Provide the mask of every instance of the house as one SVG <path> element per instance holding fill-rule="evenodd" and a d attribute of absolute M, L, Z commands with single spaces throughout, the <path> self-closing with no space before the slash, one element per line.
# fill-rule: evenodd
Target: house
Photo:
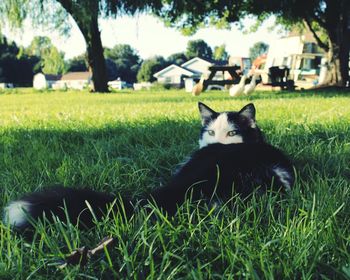
<path fill-rule="evenodd" d="M 183 86 L 184 78 L 192 77 L 199 74 L 194 72 L 177 65 L 173 64 L 158 72 L 153 75 L 157 79 L 158 83 L 171 85 L 175 87 L 181 87 Z"/>
<path fill-rule="evenodd" d="M 51 75 L 40 73 L 36 74 L 35 74 L 33 78 L 33 86 L 34 88 L 39 90 L 43 89 L 52 88 L 52 85 L 58 81 L 61 77 L 61 75 Z"/>
<path fill-rule="evenodd" d="M 91 72 L 69 72 L 63 75 L 48 75 L 41 73 L 34 75 L 33 82 L 33 87 L 36 89 L 44 89 L 48 88 L 57 89 L 76 89 L 81 90 L 89 86 L 91 82 Z"/>
<path fill-rule="evenodd" d="M 108 82 L 108 86 L 113 89 L 122 90 L 120 89 L 130 88 L 133 86 L 125 81 L 123 81 L 119 78 L 116 80 L 110 81 Z"/>
<path fill-rule="evenodd" d="M 139 83 L 134 83 L 133 85 L 133 89 L 136 90 L 144 90 L 142 89 L 150 90 L 152 86 L 153 85 L 149 82 L 141 82 Z"/>
<path fill-rule="evenodd" d="M 53 84 L 52 88 L 55 89 L 67 89 L 65 88 L 72 89 L 76 89 L 81 90 L 87 87 L 91 84 L 92 79 L 91 81 L 92 76 L 90 72 L 86 71 L 87 72 L 69 72 L 63 75 L 62 76 L 60 80 Z"/>
<path fill-rule="evenodd" d="M 290 69 L 289 78 L 293 80 L 296 86 L 307 88 L 322 83 L 326 73 L 326 63 L 325 53 L 317 46 L 316 42 L 311 33 L 308 33 L 301 35 L 292 32 L 288 37 L 281 38 L 270 44 L 263 70 L 259 70 L 263 83 L 269 83 L 270 81 L 268 74 L 269 72 L 269 68 L 274 66 L 283 67 L 287 67 Z"/>
<path fill-rule="evenodd" d="M 209 75 L 210 73 L 211 72 L 207 69 L 211 66 L 217 63 L 217 61 L 205 59 L 199 57 L 195 57 L 186 62 L 181 65 L 181 67 L 189 70 L 195 73 L 194 77 L 200 78 L 202 74 L 203 75 Z"/>
<path fill-rule="evenodd" d="M 236 66 L 240 67 L 240 71 L 246 73 L 251 69 L 252 65 L 251 58 L 247 57 L 241 57 L 231 56 L 230 55 L 228 64 L 231 66 Z"/>
<path fill-rule="evenodd" d="M 0 83 L 0 89 L 14 88 L 14 87 L 13 83 Z"/>
<path fill-rule="evenodd" d="M 157 79 L 158 83 L 170 85 L 176 87 L 182 87 L 186 84 L 193 84 L 193 81 L 197 81 L 203 76 L 209 76 L 210 72 L 208 68 L 213 65 L 218 63 L 222 64 L 224 62 L 219 62 L 201 58 L 199 57 L 195 57 L 184 63 L 180 65 L 173 64 L 152 75 Z M 186 83 L 186 79 L 189 79 Z"/>

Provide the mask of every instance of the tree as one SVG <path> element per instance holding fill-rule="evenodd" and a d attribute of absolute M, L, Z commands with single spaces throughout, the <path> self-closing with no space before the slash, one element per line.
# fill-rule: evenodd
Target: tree
<path fill-rule="evenodd" d="M 135 49 L 133 49 L 130 45 L 124 44 L 120 44 L 115 46 L 111 49 L 105 48 L 105 57 L 109 59 L 114 62 L 116 69 L 115 68 L 116 74 L 112 79 L 114 79 L 118 77 L 125 81 L 132 83 L 136 81 L 136 77 L 140 66 L 140 58 Z"/>
<path fill-rule="evenodd" d="M 4 82 L 13 83 L 17 85 L 23 86 L 27 86 L 32 84 L 34 70 L 34 66 L 39 62 L 39 58 L 35 56 L 30 56 L 25 54 L 21 54 L 21 50 L 17 46 L 15 43 L 8 43 L 5 37 L 0 42 L 0 82 Z"/>
<path fill-rule="evenodd" d="M 47 51 L 48 50 L 53 47 L 53 45 L 50 38 L 45 36 L 38 36 L 34 37 L 30 44 L 25 51 L 30 55 L 33 55 L 38 57 L 42 57 Z"/>
<path fill-rule="evenodd" d="M 119 1 L 113 0 L 32 0 L 4 0 L 0 2 L 0 19 L 9 22 L 14 27 L 21 27 L 25 18 L 31 18 L 34 25 L 38 25 L 53 29 L 60 29 L 63 33 L 67 33 L 69 29 L 69 14 L 76 23 L 84 37 L 87 47 L 87 57 L 89 69 L 92 73 L 93 90 L 99 92 L 108 92 L 106 66 L 98 22 L 99 18 L 113 17 L 124 14 L 133 14 L 137 12 L 148 10 L 159 10 L 163 8 L 162 0 L 146 0 L 142 1 L 124 0 Z"/>
<path fill-rule="evenodd" d="M 81 54 L 81 55 L 74 57 L 71 59 L 67 61 L 67 71 L 72 72 L 87 71 L 88 69 L 87 61 L 86 58 L 86 54 Z"/>
<path fill-rule="evenodd" d="M 189 59 L 196 57 L 200 57 L 205 59 L 211 59 L 212 57 L 212 50 L 210 47 L 204 40 L 199 39 L 197 40 L 193 40 L 188 42 L 186 52 L 186 57 Z"/>
<path fill-rule="evenodd" d="M 239 22 L 248 15 L 256 16 L 259 24 L 272 15 L 276 16 L 277 22 L 285 26 L 289 27 L 294 24 L 303 23 L 313 34 L 319 46 L 327 52 L 330 77 L 329 78 L 329 84 L 345 85 L 349 78 L 350 25 L 350 0 L 300 0 L 282 1 L 268 0 L 264 1 L 256 0 L 243 0 L 233 1 L 229 0 L 215 1 L 215 2 L 207 0 L 201 1 L 166 1 L 168 6 L 155 12 L 164 19 L 167 25 L 179 28 L 184 30 L 188 33 L 194 32 L 197 28 L 212 25 L 223 27 L 228 27 L 230 23 Z M 320 36 L 319 30 L 320 31 L 327 36 Z"/>
<path fill-rule="evenodd" d="M 66 72 L 66 66 L 63 53 L 58 51 L 57 47 L 53 47 L 48 50 L 47 54 L 43 58 L 42 56 L 43 63 L 43 67 L 42 69 L 43 73 L 48 74 L 62 74 Z"/>
<path fill-rule="evenodd" d="M 180 65 L 187 61 L 188 59 L 185 54 L 186 53 L 179 52 L 181 53 L 177 53 L 170 55 L 167 59 L 167 60 L 169 64 L 173 64 Z"/>
<path fill-rule="evenodd" d="M 258 57 L 262 55 L 267 53 L 269 46 L 269 45 L 263 42 L 256 42 L 251 48 L 250 46 L 249 52 L 249 56 L 253 62 L 257 57 Z"/>
<path fill-rule="evenodd" d="M 152 82 L 156 80 L 153 76 L 154 74 L 162 69 L 168 65 L 169 65 L 163 57 L 159 56 L 156 56 L 149 59 L 144 60 L 141 65 L 140 69 L 137 75 L 137 80 L 140 82 Z"/>
<path fill-rule="evenodd" d="M 226 46 L 227 45 L 223 44 L 222 45 L 214 47 L 213 59 L 214 58 L 216 60 L 227 61 L 229 57 L 228 53 L 226 51 Z"/>
<path fill-rule="evenodd" d="M 67 69 L 63 53 L 58 51 L 58 50 L 51 42 L 50 38 L 41 36 L 36 36 L 32 41 L 28 48 L 24 51 L 31 56 L 36 56 L 40 58 L 40 60 L 36 66 L 36 71 L 41 71 L 46 74 L 55 74 L 55 75 L 64 73 Z"/>

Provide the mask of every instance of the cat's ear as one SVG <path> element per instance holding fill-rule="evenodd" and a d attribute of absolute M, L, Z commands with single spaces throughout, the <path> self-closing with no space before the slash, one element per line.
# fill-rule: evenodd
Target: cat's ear
<path fill-rule="evenodd" d="M 240 120 L 246 122 L 249 126 L 254 127 L 255 127 L 255 118 L 256 112 L 254 104 L 250 103 L 243 107 L 239 112 L 240 117 L 243 118 Z"/>
<path fill-rule="evenodd" d="M 209 120 L 213 118 L 217 113 L 206 105 L 204 103 L 198 102 L 198 106 L 199 110 L 202 120 L 202 124 L 204 124 Z"/>

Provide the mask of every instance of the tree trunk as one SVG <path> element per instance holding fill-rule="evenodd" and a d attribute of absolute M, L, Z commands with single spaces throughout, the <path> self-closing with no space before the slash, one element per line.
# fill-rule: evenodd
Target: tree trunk
<path fill-rule="evenodd" d="M 330 78 L 329 83 L 333 85 L 345 86 L 349 80 L 349 63 L 350 41 L 350 13 L 348 9 L 350 6 L 347 1 L 328 1 L 328 14 L 326 14 L 326 22 L 323 24 L 328 34 L 328 43 L 329 47 L 328 54 L 328 61 L 330 68 Z"/>
<path fill-rule="evenodd" d="M 98 26 L 98 21 L 97 17 L 93 17 L 89 25 L 89 34 L 85 37 L 87 46 L 87 50 L 89 70 L 92 72 L 93 91 L 98 92 L 109 92 L 108 88 L 107 79 L 107 75 L 106 66 L 101 39 L 100 32 Z"/>
<path fill-rule="evenodd" d="M 327 58 L 329 67 L 329 74 L 328 83 L 332 85 L 345 86 L 349 78 L 349 57 L 350 47 L 349 43 L 350 37 L 344 35 L 348 32 L 343 32 L 343 36 L 339 36 L 339 34 L 333 34 L 335 33 L 329 35 L 329 50 L 327 54 Z"/>
<path fill-rule="evenodd" d="M 327 63 L 328 71 L 326 80 L 326 84 L 332 85 L 341 86 L 342 82 L 342 79 L 340 71 L 339 47 L 336 43 L 329 40 L 329 49 L 327 53 Z"/>
<path fill-rule="evenodd" d="M 349 64 L 350 42 L 350 12 L 348 9 L 348 11 L 344 13 L 344 15 L 342 25 L 343 32 L 340 47 L 340 52 L 339 56 L 340 62 L 340 70 L 343 82 L 343 86 L 347 85 L 350 81 L 349 72 Z M 350 6 L 348 3 L 348 7 L 350 8 Z"/>
<path fill-rule="evenodd" d="M 324 85 L 346 86 L 349 80 L 349 63 L 350 41 L 350 2 L 347 0 L 327 0 L 325 14 L 322 16 L 317 16 L 310 20 L 309 16 L 303 18 L 305 26 L 311 31 L 317 43 L 327 54 L 327 60 L 328 72 L 326 78 L 322 83 Z M 326 42 L 321 39 L 312 25 L 312 20 L 315 20 L 327 35 L 328 39 Z"/>
<path fill-rule="evenodd" d="M 87 55 L 89 70 L 92 74 L 93 90 L 95 92 L 109 92 L 108 85 L 106 65 L 104 55 L 98 23 L 99 7 L 99 1 L 91 0 L 92 1 L 87 1 L 82 5 L 71 0 L 57 0 L 72 17 L 74 19 L 83 35 L 87 46 Z"/>

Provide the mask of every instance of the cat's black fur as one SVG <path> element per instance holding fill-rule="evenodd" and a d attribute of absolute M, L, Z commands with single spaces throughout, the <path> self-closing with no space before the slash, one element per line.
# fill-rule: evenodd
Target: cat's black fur
<path fill-rule="evenodd" d="M 195 152 L 190 159 L 171 180 L 167 186 L 153 191 L 150 196 L 155 201 L 157 206 L 172 214 L 176 212 L 177 207 L 183 203 L 187 195 L 190 195 L 193 200 L 203 199 L 208 202 L 218 200 L 227 201 L 234 195 L 238 193 L 245 197 L 249 195 L 258 187 L 260 191 L 264 192 L 268 189 L 278 190 L 283 189 L 288 189 L 294 182 L 294 177 L 291 176 L 287 186 L 276 176 L 273 170 L 277 165 L 293 175 L 293 168 L 288 158 L 279 150 L 270 145 L 263 143 L 253 143 L 231 144 L 227 145 L 216 143 L 218 144 L 211 144 Z"/>
<path fill-rule="evenodd" d="M 177 208 L 190 196 L 193 200 L 203 199 L 207 202 L 219 200 L 227 201 L 236 193 L 246 196 L 250 195 L 256 187 L 263 192 L 270 188 L 277 190 L 290 187 L 295 179 L 291 176 L 287 187 L 273 172 L 273 167 L 278 166 L 293 174 L 293 168 L 287 157 L 279 150 L 265 143 L 249 143 L 247 144 L 212 144 L 195 152 L 187 163 L 174 175 L 166 186 L 157 189 L 138 201 L 132 201 L 126 198 L 121 200 L 110 194 L 98 192 L 88 189 L 78 189 L 57 187 L 27 195 L 20 199 L 31 204 L 28 214 L 35 220 L 41 217 L 44 213 L 49 220 L 54 215 L 65 221 L 66 217 L 65 211 L 69 212 L 69 218 L 71 222 L 89 227 L 93 224 L 91 212 L 87 209 L 86 200 L 99 218 L 106 212 L 107 206 L 116 200 L 115 208 L 123 207 L 128 217 L 134 210 L 133 205 L 138 204 L 142 206 L 150 201 L 169 214 L 174 214 Z M 27 222 L 19 227 L 25 228 L 31 225 Z"/>

